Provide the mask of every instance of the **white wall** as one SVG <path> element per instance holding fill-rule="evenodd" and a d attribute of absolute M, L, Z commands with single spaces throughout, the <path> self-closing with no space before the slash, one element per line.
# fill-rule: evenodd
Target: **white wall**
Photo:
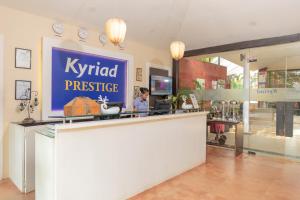
<path fill-rule="evenodd" d="M 3 130 L 4 132 L 3 126 L 4 118 L 3 120 L 4 110 L 4 79 L 3 81 L 4 77 L 3 72 L 4 72 L 3 59 L 4 58 L 3 53 L 4 44 L 3 37 L 4 36 L 0 35 L 0 180 L 2 179 L 3 175 L 3 137 Z"/>
<path fill-rule="evenodd" d="M 8 132 L 9 134 L 9 123 L 12 122 L 22 121 L 26 116 L 26 112 L 17 112 L 16 108 L 19 102 L 15 100 L 15 80 L 32 80 L 32 89 L 42 94 L 42 37 L 55 37 L 51 26 L 56 20 L 0 6 L 0 32 L 5 38 L 4 52 L 5 58 L 4 62 L 5 84 L 4 88 L 5 94 L 4 100 L 5 104 L 4 111 L 4 125 L 1 131 L 4 129 L 3 156 L 4 160 L 3 171 L 3 177 L 7 177 L 9 173 L 8 170 L 9 142 Z M 132 55 L 134 60 L 134 71 L 132 75 L 135 77 L 135 68 L 142 68 L 145 72 L 145 64 L 148 62 L 159 65 L 166 66 L 171 66 L 171 59 L 169 49 L 158 49 L 133 39 L 129 40 L 130 32 L 126 41 L 126 49 L 121 51 L 111 43 L 109 43 L 103 47 L 99 41 L 99 35 L 100 31 L 97 29 L 89 29 L 89 35 L 86 42 L 79 42 L 77 34 L 79 28 L 77 25 L 64 23 L 65 27 L 64 35 L 59 40 L 68 41 L 75 41 L 96 48 Z M 32 66 L 31 70 L 21 69 L 15 68 L 15 47 L 30 49 L 32 50 Z M 34 119 L 39 120 L 41 119 L 43 99 L 41 95 L 39 96 L 40 105 L 32 115 Z M 141 86 L 147 84 L 143 73 L 143 82 L 133 80 L 134 85 Z"/>

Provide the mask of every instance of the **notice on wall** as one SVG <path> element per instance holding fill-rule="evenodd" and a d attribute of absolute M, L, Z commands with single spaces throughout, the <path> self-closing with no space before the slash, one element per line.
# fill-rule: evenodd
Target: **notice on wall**
<path fill-rule="evenodd" d="M 63 110 L 64 105 L 76 97 L 81 96 L 89 97 L 93 99 L 97 100 L 100 95 L 105 98 L 110 102 L 123 102 L 126 106 L 127 80 L 127 60 L 125 60 L 109 57 L 77 51 L 53 47 L 52 50 L 52 64 L 51 105 L 51 109 L 54 111 Z"/>
<path fill-rule="evenodd" d="M 190 96 L 194 109 L 199 109 L 199 105 L 195 95 L 193 94 L 188 95 Z"/>
<path fill-rule="evenodd" d="M 260 88 L 264 88 L 266 87 L 267 79 L 267 71 L 265 70 L 261 71 L 259 71 L 258 76 L 258 87 Z"/>

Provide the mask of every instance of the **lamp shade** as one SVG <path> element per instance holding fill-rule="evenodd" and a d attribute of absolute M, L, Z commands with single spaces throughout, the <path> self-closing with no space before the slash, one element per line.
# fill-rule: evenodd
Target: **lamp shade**
<path fill-rule="evenodd" d="M 185 44 L 183 42 L 179 41 L 175 41 L 171 43 L 170 48 L 171 54 L 173 59 L 178 60 L 180 60 L 184 55 L 185 48 Z"/>
<path fill-rule="evenodd" d="M 108 38 L 114 45 L 118 45 L 124 41 L 126 33 L 126 28 L 127 30 L 126 24 L 124 20 L 119 18 L 112 18 L 108 20 L 107 19 L 105 26 L 105 31 Z"/>

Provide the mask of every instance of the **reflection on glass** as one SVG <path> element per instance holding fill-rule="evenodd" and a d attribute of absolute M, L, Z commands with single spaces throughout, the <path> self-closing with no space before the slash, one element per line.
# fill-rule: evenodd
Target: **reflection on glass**
<path fill-rule="evenodd" d="M 191 59 L 208 64 L 200 71 L 207 76 L 198 77 L 203 80 L 198 80 L 198 98 L 204 102 L 202 107 L 208 110 L 215 110 L 216 116 L 220 110 L 213 102 L 220 101 L 236 100 L 241 103 L 244 99 L 243 80 L 243 67 L 245 64 L 240 58 L 241 54 L 246 52 L 246 55 L 252 58 L 250 64 L 250 96 L 251 98 L 249 111 L 250 115 L 250 133 L 245 133 L 244 138 L 244 145 L 246 149 L 253 150 L 260 152 L 286 156 L 292 158 L 300 159 L 300 42 L 281 45 L 255 48 L 248 50 L 229 52 L 224 52 L 216 54 L 199 56 Z M 226 67 L 226 80 L 222 80 L 210 70 L 219 67 Z M 233 130 L 230 128 L 224 128 L 224 135 L 227 137 L 226 144 L 233 144 L 234 138 Z M 215 134 L 209 134 L 210 139 L 214 139 Z M 240 113 L 242 113 L 242 103 L 241 105 Z M 219 114 L 220 119 L 223 116 Z"/>
<path fill-rule="evenodd" d="M 292 46 L 286 45 L 258 48 L 252 51 L 258 59 L 258 62 L 251 66 L 258 69 L 258 87 L 260 91 L 260 95 L 252 95 L 256 97 L 254 98 L 250 105 L 250 134 L 245 135 L 245 147 L 252 150 L 280 155 L 284 155 L 293 158 L 300 159 L 300 138 L 297 132 L 300 132 L 299 107 L 300 98 L 297 99 L 297 91 L 293 91 L 292 88 L 296 88 L 300 83 L 300 56 L 288 56 L 296 52 L 294 50 L 294 43 Z M 277 91 L 276 93 L 270 93 L 270 87 Z M 297 48 L 300 48 L 300 44 L 298 42 Z"/>
<path fill-rule="evenodd" d="M 278 70 L 276 71 L 268 71 L 267 76 L 268 77 L 267 80 L 267 87 L 270 88 L 284 88 L 286 87 L 285 82 L 286 84 L 286 71 L 284 70 Z"/>

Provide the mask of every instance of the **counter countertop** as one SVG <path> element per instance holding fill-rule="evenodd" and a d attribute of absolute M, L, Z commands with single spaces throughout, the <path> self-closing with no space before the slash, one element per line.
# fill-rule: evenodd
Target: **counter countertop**
<path fill-rule="evenodd" d="M 54 124 L 63 123 L 63 121 L 61 120 L 47 120 L 45 121 L 40 120 L 36 121 L 32 123 L 15 122 L 10 122 L 13 124 L 15 124 L 26 127 L 30 127 L 43 125 Z"/>
<path fill-rule="evenodd" d="M 147 122 L 165 120 L 176 119 L 183 118 L 187 118 L 201 115 L 205 116 L 209 113 L 207 112 L 193 112 L 189 113 L 182 113 L 176 114 L 160 115 L 144 117 L 129 118 L 117 119 L 108 120 L 94 121 L 80 122 L 74 123 L 56 124 L 55 126 L 56 130 L 66 130 L 75 129 L 86 128 L 97 127 L 101 126 L 102 127 L 113 126 L 129 124 L 143 123 Z"/>

